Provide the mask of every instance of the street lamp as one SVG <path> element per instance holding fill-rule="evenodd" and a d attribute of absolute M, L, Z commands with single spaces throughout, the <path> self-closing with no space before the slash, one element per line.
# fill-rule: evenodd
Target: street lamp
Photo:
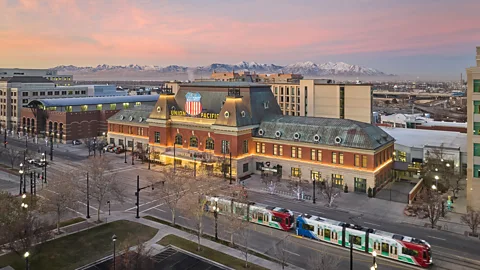
<path fill-rule="evenodd" d="M 22 197 L 22 199 L 25 199 L 26 198 L 26 194 L 23 194 Z"/>
<path fill-rule="evenodd" d="M 25 263 L 26 270 L 30 269 L 29 268 L 29 259 L 28 261 L 29 255 L 30 255 L 28 251 L 24 253 Z"/>
<path fill-rule="evenodd" d="M 435 185 L 433 185 L 431 186 L 432 190 L 437 190 L 437 186 Z"/>
<path fill-rule="evenodd" d="M 111 214 L 110 207 L 111 203 L 110 205 L 110 200 L 107 201 L 108 206 L 109 216 Z"/>
<path fill-rule="evenodd" d="M 450 164 L 448 163 L 445 165 L 448 167 L 450 167 Z"/>
<path fill-rule="evenodd" d="M 115 243 L 117 239 L 117 235 L 116 237 L 115 233 L 112 237 L 113 247 L 113 269 L 115 270 L 116 266 L 115 259 L 116 254 L 115 249 Z"/>
<path fill-rule="evenodd" d="M 89 173 L 87 172 L 86 176 L 87 192 L 86 191 L 87 195 L 87 213 L 86 217 L 87 219 L 90 218 L 89 211 L 90 208 L 89 203 Z"/>
<path fill-rule="evenodd" d="M 215 206 L 213 208 L 214 212 L 215 224 L 215 240 L 219 241 L 218 240 L 218 211 L 219 213 L 218 204 L 218 198 L 217 196 L 214 200 L 215 202 Z"/>
<path fill-rule="evenodd" d="M 20 177 L 20 188 L 19 195 L 22 194 L 22 190 L 23 176 L 24 171 L 23 170 L 23 163 L 20 163 L 20 167 L 19 171 Z M 24 194 L 25 192 L 25 186 L 23 192 Z"/>
<path fill-rule="evenodd" d="M 22 203 L 21 206 L 24 210 L 27 210 L 28 208 L 28 204 L 24 203 Z"/>
<path fill-rule="evenodd" d="M 437 175 L 433 178 L 435 178 L 436 182 L 435 186 L 438 186 L 439 175 L 438 177 Z"/>
<path fill-rule="evenodd" d="M 377 254 L 376 251 L 373 251 L 372 254 L 373 260 L 373 264 L 371 268 L 372 270 L 373 268 L 373 270 L 377 268 L 376 258 Z"/>

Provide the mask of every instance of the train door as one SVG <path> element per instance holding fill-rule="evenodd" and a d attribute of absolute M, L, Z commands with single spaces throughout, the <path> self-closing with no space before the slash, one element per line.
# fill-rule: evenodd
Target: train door
<path fill-rule="evenodd" d="M 331 234 L 331 242 L 336 243 L 338 243 L 338 233 L 336 231 L 332 231 Z"/>
<path fill-rule="evenodd" d="M 265 224 L 269 224 L 270 218 L 269 219 L 270 215 L 268 213 L 264 213 L 263 216 L 263 223 Z"/>
<path fill-rule="evenodd" d="M 377 254 L 381 254 L 381 245 L 376 239 L 373 245 L 373 249 Z"/>
<path fill-rule="evenodd" d="M 323 234 L 323 228 L 322 228 L 319 226 L 318 225 L 317 232 L 318 238 L 323 240 L 324 234 L 323 236 L 324 232 Z"/>
<path fill-rule="evenodd" d="M 381 255 L 389 257 L 390 255 L 390 246 L 389 244 L 384 242 L 383 244 L 382 242 L 381 249 Z"/>
<path fill-rule="evenodd" d="M 392 245 L 390 245 L 390 256 L 391 258 L 398 259 L 398 249 L 396 245 L 394 244 Z"/>

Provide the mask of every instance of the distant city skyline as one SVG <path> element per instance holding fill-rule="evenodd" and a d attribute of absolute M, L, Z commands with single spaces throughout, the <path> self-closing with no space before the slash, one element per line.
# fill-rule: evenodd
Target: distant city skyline
<path fill-rule="evenodd" d="M 71 1 L 67 0 L 0 0 L 0 8 L 3 12 L 0 18 L 0 55 L 3 67 L 46 68 L 62 65 L 95 66 L 99 64 L 122 65 L 133 64 L 166 66 L 172 64 L 188 66 L 208 65 L 215 62 L 232 64 L 242 61 L 252 61 L 282 65 L 307 61 L 318 63 L 331 61 L 355 64 L 401 75 L 459 77 L 466 67 L 475 65 L 475 47 L 480 44 L 480 24 L 474 23 L 480 6 L 479 0 L 441 0 L 405 1 L 383 0 L 291 1 L 285 0 L 265 1 L 203 1 L 201 6 L 194 0 L 118 0 L 114 1 L 94 0 Z"/>

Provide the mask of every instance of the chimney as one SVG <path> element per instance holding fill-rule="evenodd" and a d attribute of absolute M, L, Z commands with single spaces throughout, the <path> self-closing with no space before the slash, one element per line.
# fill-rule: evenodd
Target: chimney
<path fill-rule="evenodd" d="M 476 59 L 477 67 L 480 67 L 480 46 L 477 46 L 476 49 L 477 54 L 476 55 Z"/>

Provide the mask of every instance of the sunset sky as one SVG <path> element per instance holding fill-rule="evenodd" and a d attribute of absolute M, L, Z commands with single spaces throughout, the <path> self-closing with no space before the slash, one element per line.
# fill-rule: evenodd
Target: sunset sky
<path fill-rule="evenodd" d="M 0 60 L 0 67 L 21 67 L 44 68 L 70 64 L 79 66 L 103 64 L 119 65 L 132 64 L 161 65 L 207 65 L 214 62 L 235 63 L 243 60 L 283 65 L 302 61 L 312 61 L 318 63 L 329 61 L 340 61 L 376 68 L 389 73 L 429 75 L 437 74 L 456 76 L 475 63 L 475 47 L 480 45 L 480 0 L 256 0 L 233 1 L 229 0 L 27 0 L 0 0 Z"/>

